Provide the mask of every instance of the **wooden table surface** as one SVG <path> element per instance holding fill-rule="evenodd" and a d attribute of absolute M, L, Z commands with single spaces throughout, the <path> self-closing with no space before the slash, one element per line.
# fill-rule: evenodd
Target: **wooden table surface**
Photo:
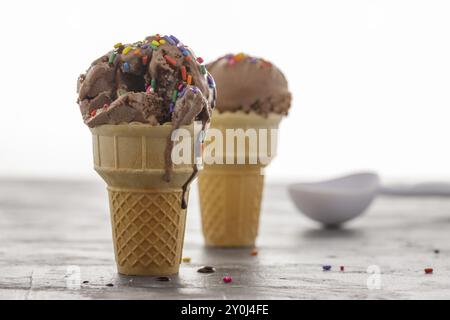
<path fill-rule="evenodd" d="M 116 273 L 112 244 L 106 191 L 103 182 L 57 181 L 24 181 L 0 179 L 0 299 L 355 299 L 450 299 L 450 198 L 420 198 L 380 197 L 364 216 L 340 230 L 324 230 L 298 213 L 290 201 L 283 185 L 266 185 L 258 247 L 259 253 L 256 257 L 251 256 L 248 249 L 236 250 L 204 248 L 200 225 L 197 188 L 193 186 L 190 199 L 184 255 L 191 258 L 191 263 L 182 263 L 179 276 L 172 277 L 171 282 L 159 282 L 154 278 L 120 276 Z M 218 271 L 213 274 L 200 274 L 196 270 L 203 265 L 214 265 Z M 367 268 L 374 265 L 382 272 L 379 276 L 367 273 Z M 233 282 L 227 285 L 221 281 L 224 275 L 232 276 Z M 376 279 L 380 279 L 381 288 L 367 287 L 367 282 L 376 284 Z M 425 267 L 432 267 L 435 272 L 430 275 L 424 275 Z M 333 265 L 331 271 L 322 271 L 323 264 Z M 345 266 L 345 272 L 338 271 L 341 265 Z"/>

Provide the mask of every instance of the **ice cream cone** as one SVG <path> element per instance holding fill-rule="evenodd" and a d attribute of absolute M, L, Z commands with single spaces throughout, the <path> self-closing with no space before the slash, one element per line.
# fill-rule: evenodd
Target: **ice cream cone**
<path fill-rule="evenodd" d="M 215 113 L 212 120 L 211 129 L 218 129 L 223 137 L 224 145 L 222 154 L 214 157 L 216 161 L 221 159 L 223 164 L 207 164 L 213 160 L 208 157 L 210 144 L 207 143 L 205 154 L 205 164 L 204 169 L 199 176 L 199 189 L 203 232 L 207 246 L 230 247 L 247 247 L 254 246 L 258 232 L 260 211 L 263 192 L 264 181 L 263 168 L 270 163 L 276 153 L 276 147 L 271 147 L 273 138 L 270 134 L 270 129 L 277 129 L 282 117 L 276 114 L 271 114 L 266 118 L 255 113 L 231 112 Z M 262 128 L 267 130 L 267 142 L 262 142 L 258 136 L 257 142 L 265 146 L 267 153 L 266 159 L 262 158 L 262 151 L 259 146 L 256 150 L 247 136 L 245 140 L 244 152 L 237 149 L 237 142 L 233 149 L 227 150 L 225 146 L 227 137 L 226 129 L 254 129 L 258 134 Z M 214 130 L 208 130 L 207 141 L 214 134 Z M 245 164 L 237 164 L 238 158 Z M 235 164 L 225 164 L 231 160 Z"/>
<path fill-rule="evenodd" d="M 174 165 L 172 179 L 168 182 L 163 179 L 165 172 L 165 161 L 164 157 L 167 141 L 172 129 L 171 125 L 154 126 L 139 124 L 124 125 L 105 125 L 92 128 L 95 169 L 108 185 L 109 199 L 115 255 L 119 273 L 130 275 L 169 275 L 178 273 L 181 260 L 186 217 L 186 210 L 182 210 L 182 188 L 194 171 L 192 164 Z M 194 136 L 194 125 L 182 128 L 188 130 Z"/>

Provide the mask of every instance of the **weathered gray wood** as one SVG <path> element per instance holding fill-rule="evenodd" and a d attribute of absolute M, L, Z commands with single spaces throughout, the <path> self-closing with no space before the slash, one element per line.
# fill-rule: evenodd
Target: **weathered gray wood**
<path fill-rule="evenodd" d="M 342 230 L 323 230 L 299 214 L 288 199 L 284 186 L 267 185 L 264 203 L 257 258 L 249 255 L 250 249 L 235 250 L 211 249 L 203 247 L 196 187 L 191 194 L 184 255 L 192 258 L 191 263 L 182 264 L 179 276 L 173 277 L 171 282 L 158 282 L 154 278 L 128 277 L 116 275 L 113 256 L 106 191 L 102 182 L 52 181 L 4 181 L 0 182 L 0 299 L 187 299 L 307 299 L 383 299 L 450 298 L 450 198 L 381 198 L 376 201 L 367 214 Z M 366 283 L 369 276 L 366 272 L 369 265 L 378 265 L 381 269 L 381 290 L 368 290 Z M 70 265 L 80 266 L 80 280 L 90 282 L 77 287 L 74 275 L 66 274 Z M 195 271 L 202 265 L 214 265 L 217 269 L 216 274 L 200 274 Z M 233 276 L 233 284 L 224 284 L 221 278 L 226 275 Z M 331 264 L 334 268 L 329 272 L 322 271 L 322 264 Z M 433 275 L 425 275 L 423 269 L 430 266 L 435 270 Z M 345 265 L 345 273 L 338 270 L 340 265 Z"/>

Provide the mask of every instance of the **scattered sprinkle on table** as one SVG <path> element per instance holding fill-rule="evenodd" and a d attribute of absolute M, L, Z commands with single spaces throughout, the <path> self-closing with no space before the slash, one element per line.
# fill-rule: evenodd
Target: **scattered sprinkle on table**
<path fill-rule="evenodd" d="M 250 254 L 252 256 L 257 256 L 258 255 L 258 251 L 255 249 L 251 251 Z"/>
<path fill-rule="evenodd" d="M 322 267 L 324 272 L 325 271 L 330 271 L 332 267 L 330 266 L 332 265 L 324 265 Z"/>
<path fill-rule="evenodd" d="M 197 270 L 197 272 L 202 273 L 214 273 L 216 271 L 214 267 L 210 266 L 205 266 L 201 267 L 201 268 Z"/>
<path fill-rule="evenodd" d="M 435 249 L 434 252 L 435 254 L 439 254 L 440 252 L 440 250 L 439 249 Z"/>
<path fill-rule="evenodd" d="M 344 266 L 340 266 L 340 271 L 342 271 L 342 273 L 345 269 L 345 267 Z"/>
<path fill-rule="evenodd" d="M 226 283 L 231 283 L 232 281 L 232 277 L 228 276 L 227 276 L 223 278 L 223 282 Z"/>
<path fill-rule="evenodd" d="M 432 274 L 433 273 L 433 269 L 431 268 L 425 268 L 424 270 L 425 274 Z"/>
<path fill-rule="evenodd" d="M 86 284 L 90 283 L 88 282 L 90 281 L 84 281 L 81 283 Z"/>
<path fill-rule="evenodd" d="M 186 263 L 190 263 L 191 262 L 191 258 L 189 257 L 184 257 L 182 260 L 182 262 Z"/>
<path fill-rule="evenodd" d="M 115 284 L 109 283 L 105 285 L 108 287 L 113 287 L 114 285 Z"/>

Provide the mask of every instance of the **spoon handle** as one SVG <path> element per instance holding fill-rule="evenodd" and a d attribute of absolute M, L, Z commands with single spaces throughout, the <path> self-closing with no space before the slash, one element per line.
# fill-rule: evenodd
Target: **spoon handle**
<path fill-rule="evenodd" d="M 428 197 L 437 196 L 446 197 L 450 196 L 450 183 L 444 183 L 432 182 L 430 183 L 422 183 L 411 185 L 400 185 L 382 186 L 380 190 L 380 194 L 384 195 L 397 196 L 413 196 L 411 197 L 420 196 Z"/>

